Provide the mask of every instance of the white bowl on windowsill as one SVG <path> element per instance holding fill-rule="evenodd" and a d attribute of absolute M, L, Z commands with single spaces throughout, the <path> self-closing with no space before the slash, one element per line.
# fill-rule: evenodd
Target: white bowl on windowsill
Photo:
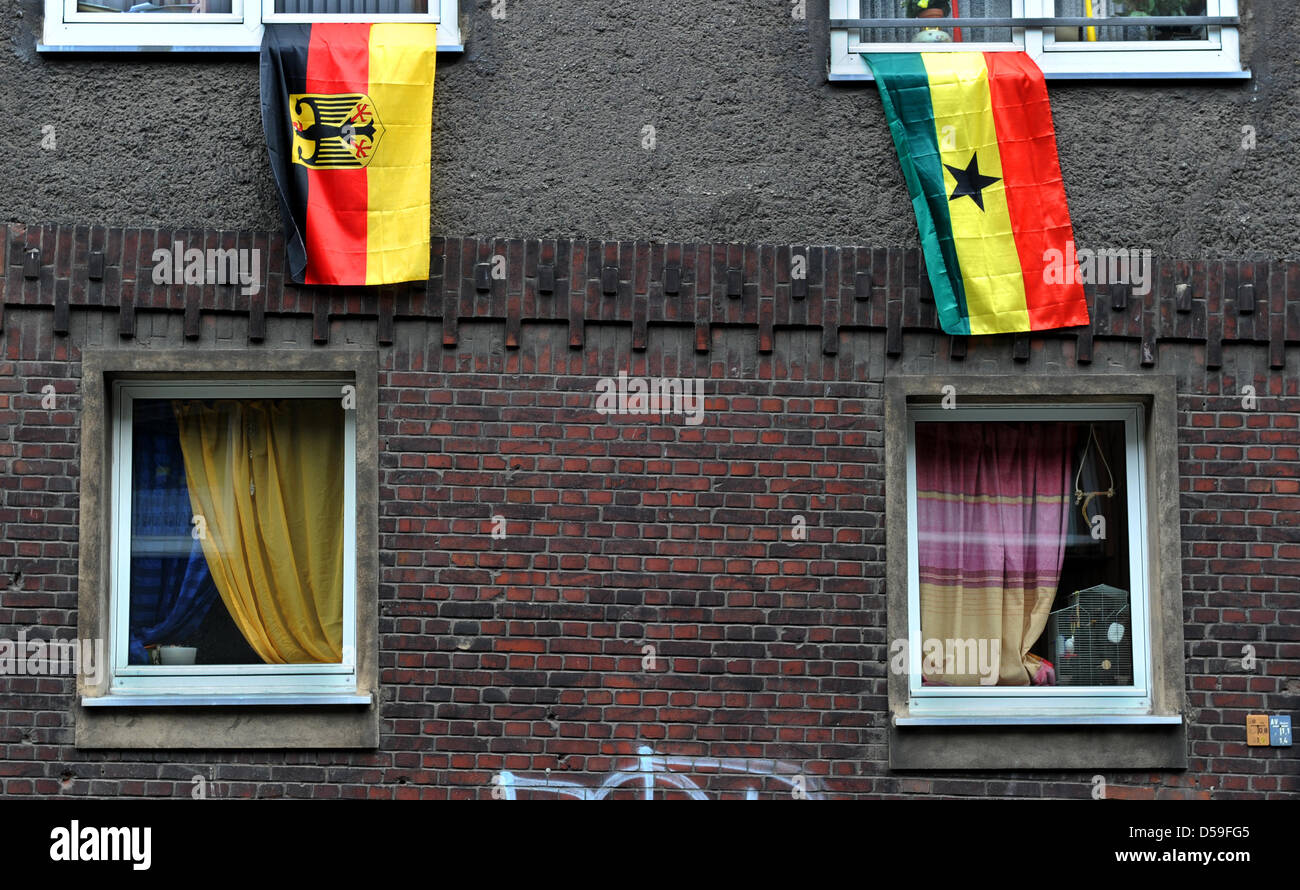
<path fill-rule="evenodd" d="M 197 647 L 167 646 L 159 646 L 160 665 L 195 665 Z"/>

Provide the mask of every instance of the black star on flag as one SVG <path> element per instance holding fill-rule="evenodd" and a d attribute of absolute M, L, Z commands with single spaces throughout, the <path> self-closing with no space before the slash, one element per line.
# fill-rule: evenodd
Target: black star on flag
<path fill-rule="evenodd" d="M 982 191 L 997 182 L 1002 181 L 1000 177 L 987 176 L 980 173 L 978 162 L 978 154 L 974 153 L 970 162 L 964 170 L 950 165 L 944 165 L 957 181 L 955 189 L 950 197 L 950 201 L 955 201 L 964 196 L 969 196 L 983 212 L 984 208 Z"/>

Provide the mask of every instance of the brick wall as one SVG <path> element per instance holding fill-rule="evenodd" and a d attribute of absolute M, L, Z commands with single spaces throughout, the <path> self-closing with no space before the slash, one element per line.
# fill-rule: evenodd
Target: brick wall
<path fill-rule="evenodd" d="M 1300 701 L 1300 548 L 1300 449 L 1295 378 L 1287 379 L 1284 398 L 1264 398 L 1253 412 L 1244 410 L 1238 382 L 1225 377 L 1221 390 L 1230 394 L 1185 395 L 1180 398 L 1184 425 L 1180 432 L 1180 467 L 1183 515 L 1185 636 L 1188 648 L 1188 701 L 1196 718 L 1189 731 L 1192 760 L 1220 793 L 1275 794 L 1300 791 L 1300 767 L 1290 749 L 1247 748 L 1241 729 L 1247 713 L 1294 709 Z M 1251 654 L 1258 660 L 1252 671 L 1242 666 Z"/>
<path fill-rule="evenodd" d="M 342 295 L 282 287 L 273 240 L 233 233 L 228 243 L 268 246 L 271 284 L 252 299 L 225 287 L 154 287 L 145 244 L 169 244 L 174 234 L 10 226 L 5 272 L 0 387 L 0 632 L 69 636 L 76 628 L 79 354 L 83 346 L 380 349 L 381 747 L 375 752 L 85 752 L 72 748 L 72 678 L 0 677 L 0 777 L 5 795 L 190 796 L 200 775 L 208 797 L 467 797 L 492 795 L 494 774 L 522 798 L 539 782 L 568 795 L 599 787 L 613 772 L 652 769 L 687 779 L 706 796 L 964 795 L 1089 798 L 1094 773 L 891 774 L 886 765 L 886 663 L 881 382 L 887 372 L 1094 374 L 1152 368 L 1178 375 L 1190 762 L 1187 772 L 1106 774 L 1107 797 L 1294 796 L 1300 789 L 1295 749 L 1246 749 L 1244 714 L 1294 710 L 1300 690 L 1300 449 L 1295 266 L 1233 263 L 1171 263 L 1149 300 L 1095 291 L 1092 330 L 954 341 L 936 332 L 914 252 L 818 248 L 806 282 L 782 274 L 791 246 L 633 245 L 578 241 L 437 242 L 430 285 Z M 597 379 L 619 374 L 708 378 L 704 422 L 600 416 L 594 409 Z M 490 257 L 507 256 L 506 278 L 491 278 Z M 1241 387 L 1254 386 L 1258 402 L 1245 408 Z M 1246 644 L 1254 647 L 1254 670 L 1241 667 Z"/>

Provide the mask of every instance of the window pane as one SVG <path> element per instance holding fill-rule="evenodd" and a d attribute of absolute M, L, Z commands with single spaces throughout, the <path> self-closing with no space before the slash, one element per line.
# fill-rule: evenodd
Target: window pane
<path fill-rule="evenodd" d="M 342 660 L 344 428 L 342 403 L 331 399 L 165 400 L 138 399 L 133 403 L 129 663 L 258 664 L 338 663 Z"/>
<path fill-rule="evenodd" d="M 860 0 L 860 18 L 896 18 L 935 19 L 935 27 L 924 30 L 912 28 L 872 28 L 862 29 L 860 40 L 868 43 L 985 42 L 1006 43 L 1012 40 L 1011 28 L 977 28 L 952 26 L 953 21 L 965 18 L 1009 17 L 1011 13 L 1011 0 Z"/>
<path fill-rule="evenodd" d="M 923 684 L 941 686 L 1133 686 L 1124 423 L 1120 422 L 1010 422 L 916 423 L 917 537 Z"/>
<path fill-rule="evenodd" d="M 385 14 L 427 14 L 429 10 L 428 0 L 275 0 L 275 13 L 295 14 L 330 15 Z"/>
<path fill-rule="evenodd" d="M 1198 16 L 1207 14 L 1206 0 L 1055 0 L 1057 16 L 1091 17 L 1164 16 Z M 1132 26 L 1108 26 L 1093 28 L 1056 28 L 1055 39 L 1061 42 L 1093 41 L 1136 42 L 1189 40 L 1207 40 L 1207 29 L 1203 27 L 1158 27 L 1136 24 Z"/>
<path fill-rule="evenodd" d="M 145 2 L 138 0 L 76 0 L 76 12 L 81 13 L 120 13 L 129 14 L 156 13 L 182 15 L 225 14 L 242 12 L 242 4 L 237 0 L 149 0 Z"/>

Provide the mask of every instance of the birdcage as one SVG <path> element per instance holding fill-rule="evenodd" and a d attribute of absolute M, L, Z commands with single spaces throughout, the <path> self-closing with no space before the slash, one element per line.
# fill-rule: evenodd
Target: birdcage
<path fill-rule="evenodd" d="M 1071 593 L 1067 606 L 1050 613 L 1046 631 L 1051 648 L 1058 686 L 1127 686 L 1133 683 L 1133 673 L 1131 611 L 1128 592 L 1104 584 Z"/>

